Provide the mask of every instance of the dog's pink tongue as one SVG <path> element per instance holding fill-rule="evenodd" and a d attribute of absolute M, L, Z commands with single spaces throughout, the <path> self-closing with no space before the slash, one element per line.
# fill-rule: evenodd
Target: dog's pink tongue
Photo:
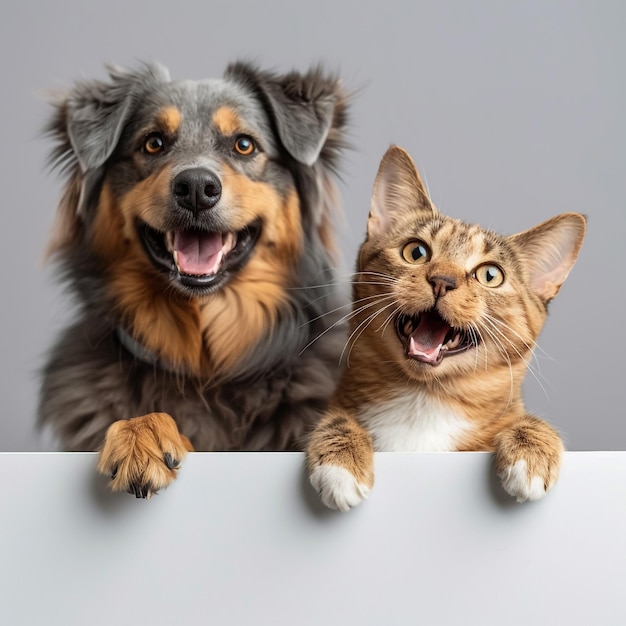
<path fill-rule="evenodd" d="M 437 316 L 425 314 L 422 315 L 418 326 L 409 337 L 409 343 L 407 349 L 407 354 L 421 361 L 432 364 L 437 363 L 440 354 L 441 348 L 450 329 L 450 326 Z"/>
<path fill-rule="evenodd" d="M 222 233 L 208 233 L 185 231 L 175 231 L 173 241 L 173 247 L 176 254 L 176 263 L 180 272 L 191 275 L 213 275 L 218 271 L 223 257 Z"/>

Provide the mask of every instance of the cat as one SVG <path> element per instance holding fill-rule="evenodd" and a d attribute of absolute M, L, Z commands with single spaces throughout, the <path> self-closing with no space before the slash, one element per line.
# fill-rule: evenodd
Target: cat
<path fill-rule="evenodd" d="M 548 423 L 526 412 L 520 390 L 538 336 L 546 318 L 548 302 L 555 297 L 577 258 L 586 230 L 586 217 L 577 213 L 563 213 L 519 234 L 505 237 L 476 225 L 469 225 L 441 214 L 433 204 L 409 153 L 392 145 L 381 160 L 374 187 L 366 239 L 360 248 L 353 285 L 353 300 L 346 363 L 340 383 L 326 413 L 310 434 L 305 450 L 311 483 L 328 507 L 346 511 L 366 498 L 374 482 L 374 451 L 489 451 L 495 453 L 495 467 L 505 491 L 519 502 L 541 498 L 558 478 L 563 446 L 560 436 Z"/>

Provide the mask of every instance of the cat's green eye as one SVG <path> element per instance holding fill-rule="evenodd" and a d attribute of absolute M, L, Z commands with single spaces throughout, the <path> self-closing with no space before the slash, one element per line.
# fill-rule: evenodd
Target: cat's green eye
<path fill-rule="evenodd" d="M 491 264 L 485 264 L 480 266 L 474 271 L 473 275 L 479 283 L 485 286 L 494 288 L 500 286 L 504 281 L 504 273 L 498 266 Z"/>
<path fill-rule="evenodd" d="M 422 242 L 418 240 L 410 242 L 403 247 L 402 251 L 402 255 L 405 261 L 412 264 L 419 264 L 427 262 L 430 258 L 431 254 L 429 248 Z"/>

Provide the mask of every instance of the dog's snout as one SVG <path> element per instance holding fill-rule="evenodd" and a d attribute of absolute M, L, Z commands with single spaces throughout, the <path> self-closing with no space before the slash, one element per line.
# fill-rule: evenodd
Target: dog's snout
<path fill-rule="evenodd" d="M 194 168 L 183 171 L 174 178 L 173 185 L 173 194 L 176 201 L 180 206 L 196 214 L 213 207 L 220 200 L 222 189 L 222 185 L 217 175 L 209 170 L 202 168 Z"/>

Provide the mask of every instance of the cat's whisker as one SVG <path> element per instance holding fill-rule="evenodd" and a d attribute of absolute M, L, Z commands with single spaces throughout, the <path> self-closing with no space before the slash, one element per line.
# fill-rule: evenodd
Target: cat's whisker
<path fill-rule="evenodd" d="M 310 306 L 335 295 L 335 291 L 334 288 L 342 286 L 345 287 L 352 287 L 359 282 L 351 279 L 348 280 L 338 281 L 330 283 L 315 285 L 309 285 L 305 287 L 288 287 L 286 291 L 305 291 L 319 289 L 327 289 L 327 291 L 314 298 L 310 298 L 308 304 Z M 393 285 L 388 281 L 384 282 L 368 282 L 368 285 L 372 285 L 378 287 L 389 287 Z M 347 302 L 342 306 L 346 307 L 352 305 L 351 302 Z"/>
<path fill-rule="evenodd" d="M 350 354 L 354 346 L 369 324 L 380 314 L 386 309 L 397 304 L 396 299 L 381 308 L 376 310 L 359 323 L 349 336 L 340 356 L 340 363 L 343 359 L 346 351 L 350 345 L 350 347 L 346 361 L 347 366 L 350 367 Z M 394 313 L 398 311 L 397 307 Z M 368 307 L 372 305 L 365 305 Z"/>
<path fill-rule="evenodd" d="M 367 299 L 376 298 L 376 300 L 365 305 L 357 308 L 342 316 L 304 346 L 298 355 L 301 355 L 312 345 L 327 333 L 333 329 L 347 321 L 351 320 L 353 317 L 367 309 L 377 305 L 380 300 L 385 300 L 394 296 L 391 294 L 376 294 L 376 296 L 372 296 L 365 298 L 356 301 L 357 303 Z M 335 312 L 345 307 L 338 307 Z M 325 315 L 323 315 L 315 319 L 319 319 Z M 306 324 L 308 324 L 315 320 L 311 320 Z"/>
<path fill-rule="evenodd" d="M 333 273 L 336 271 L 329 268 L 328 273 L 331 273 L 331 277 L 328 281 L 295 287 L 295 286 L 285 288 L 288 291 L 298 291 L 314 289 L 332 288 L 341 285 L 348 285 L 353 283 L 353 278 L 354 274 L 351 272 Z M 319 278 L 323 278 L 321 275 Z"/>
<path fill-rule="evenodd" d="M 481 345 L 483 345 L 485 350 L 484 372 L 487 372 L 489 365 L 489 352 L 488 343 L 485 339 L 483 334 L 480 330 L 480 326 L 481 325 L 477 324 L 477 328 L 481 341 Z M 496 343 L 496 348 L 502 353 L 502 350 L 498 342 L 494 342 Z M 486 332 L 486 329 L 483 328 L 483 331 Z M 506 351 L 505 356 L 506 358 Z"/>
<path fill-rule="evenodd" d="M 366 319 L 364 324 L 362 323 L 358 326 L 362 326 L 356 337 L 354 336 L 359 327 L 351 334 L 342 353 L 342 357 L 351 340 L 352 342 L 348 351 L 346 362 L 346 366 L 350 367 L 350 356 L 357 342 L 361 336 L 378 315 L 391 306 L 396 305 L 398 301 L 394 301 L 383 307 L 380 310 L 373 313 Z M 400 307 L 396 307 L 392 312 L 392 316 L 397 314 L 400 310 Z"/>
<path fill-rule="evenodd" d="M 368 281 L 367 284 L 369 286 L 386 287 L 388 288 L 393 286 L 393 283 L 389 282 L 378 282 Z M 329 297 L 330 293 L 324 293 L 316 298 L 312 299 L 308 302 L 308 306 L 313 305 L 316 303 Z M 353 286 L 357 284 L 360 284 L 359 281 L 349 280 L 351 281 L 345 281 L 341 283 L 335 283 L 338 285 L 348 285 Z M 324 285 L 317 286 L 313 286 L 312 288 L 320 288 L 327 287 Z M 301 289 L 308 289 L 308 287 L 303 287 L 299 288 L 290 288 L 294 290 Z M 349 302 L 341 306 L 350 306 L 351 304 Z"/>
<path fill-rule="evenodd" d="M 522 336 L 509 325 L 503 322 L 494 316 L 488 314 L 484 314 L 485 319 L 489 320 L 493 327 L 495 328 L 496 324 L 501 330 L 502 328 L 501 332 L 504 336 L 507 333 L 517 338 L 524 347 L 533 355 L 535 350 L 536 343 L 529 344 Z M 511 338 L 507 336 L 507 340 Z"/>
<path fill-rule="evenodd" d="M 503 356 L 507 363 L 509 374 L 509 396 L 506 404 L 502 412 L 504 413 L 511 403 L 513 398 L 514 388 L 514 374 L 511 360 L 509 355 L 501 341 L 488 327 L 483 324 L 482 327 L 485 332 L 490 336 L 502 356 Z"/>
<path fill-rule="evenodd" d="M 372 276 L 386 280 L 393 284 L 400 282 L 399 278 L 391 275 L 385 274 L 380 272 L 364 271 L 357 271 L 352 277 L 363 276 Z"/>
<path fill-rule="evenodd" d="M 339 306 L 334 309 L 325 312 L 316 317 L 312 318 L 297 328 L 301 328 L 310 324 L 310 323 L 318 320 L 349 307 L 353 307 L 358 304 L 367 300 L 377 299 L 383 297 L 388 297 L 392 295 L 391 292 L 380 294 L 376 294 L 358 299 L 353 302 L 348 302 Z M 342 321 L 350 319 L 350 314 L 359 311 L 355 309 L 340 319 Z"/>
<path fill-rule="evenodd" d="M 492 325 L 491 328 L 483 323 L 482 328 L 490 337 L 500 353 L 507 362 L 510 369 L 512 365 L 510 357 L 502 340 L 503 339 L 507 341 L 510 344 L 523 361 L 522 355 L 515 349 L 515 347 L 506 336 L 502 334 L 499 330 Z M 490 321 L 483 316 L 482 321 L 486 323 Z"/>
<path fill-rule="evenodd" d="M 512 327 L 496 317 L 485 312 L 482 316 L 510 333 L 520 340 L 520 341 L 529 351 L 533 351 L 536 345 L 534 342 L 530 344 L 516 331 Z"/>
<path fill-rule="evenodd" d="M 373 275 L 393 280 L 397 280 L 396 277 L 381 272 L 363 271 L 339 271 L 335 268 L 330 268 L 317 274 L 321 277 L 324 274 L 330 274 L 330 279 L 326 282 L 316 286 L 323 286 L 339 284 L 343 282 L 352 282 L 355 276 L 360 275 Z M 304 289 L 309 288 L 305 286 Z M 298 289 L 294 287 L 293 289 Z"/>
<path fill-rule="evenodd" d="M 507 342 L 523 362 L 530 371 L 534 374 L 534 370 L 532 366 L 532 357 L 534 356 L 534 352 L 533 348 L 520 338 L 521 342 L 531 355 L 531 359 L 526 358 L 520 351 L 511 339 L 503 331 L 496 327 L 491 316 L 485 315 L 484 317 L 485 321 L 489 323 L 495 332 Z M 510 329 L 512 333 L 519 337 L 512 329 Z M 537 373 L 541 375 L 540 368 Z"/>
<path fill-rule="evenodd" d="M 391 322 L 398 313 L 400 309 L 398 308 L 391 313 L 376 331 L 377 332 L 381 332 L 381 334 L 385 334 L 384 333 Z"/>
<path fill-rule="evenodd" d="M 362 333 L 373 320 L 383 311 L 396 303 L 395 299 L 383 307 L 374 311 L 358 324 L 353 330 L 348 337 L 345 345 L 340 356 L 340 362 L 342 361 L 346 350 L 352 341 L 352 348 Z M 367 304 L 358 311 L 362 312 L 379 302 Z M 349 353 L 348 355 L 348 366 L 349 364 Z"/>
<path fill-rule="evenodd" d="M 537 370 L 540 375 L 541 373 L 541 368 L 537 352 L 537 350 L 541 352 L 544 357 L 549 360 L 555 360 L 535 341 L 531 346 L 513 329 L 508 325 L 494 316 L 486 314 L 487 317 L 504 329 L 517 337 L 531 352 L 534 359 L 537 365 Z"/>
<path fill-rule="evenodd" d="M 472 341 L 477 348 L 474 350 L 475 358 L 474 369 L 475 373 L 478 369 L 479 359 L 479 353 L 478 346 L 483 344 L 485 352 L 485 361 L 487 361 L 487 346 L 482 342 L 482 338 L 478 329 L 474 324 L 471 324 L 468 329 L 468 331 L 471 337 Z"/>
<path fill-rule="evenodd" d="M 510 338 L 505 335 L 489 318 L 489 316 L 483 316 L 484 321 L 491 325 L 492 330 L 499 335 L 502 339 L 508 343 L 520 359 L 525 365 L 527 369 L 539 385 L 547 399 L 549 396 L 546 389 L 540 378 L 541 374 L 541 371 L 535 372 L 535 367 L 532 367 L 532 361 L 527 359 L 518 349 Z M 535 352 L 524 342 L 523 342 L 532 355 Z"/>

